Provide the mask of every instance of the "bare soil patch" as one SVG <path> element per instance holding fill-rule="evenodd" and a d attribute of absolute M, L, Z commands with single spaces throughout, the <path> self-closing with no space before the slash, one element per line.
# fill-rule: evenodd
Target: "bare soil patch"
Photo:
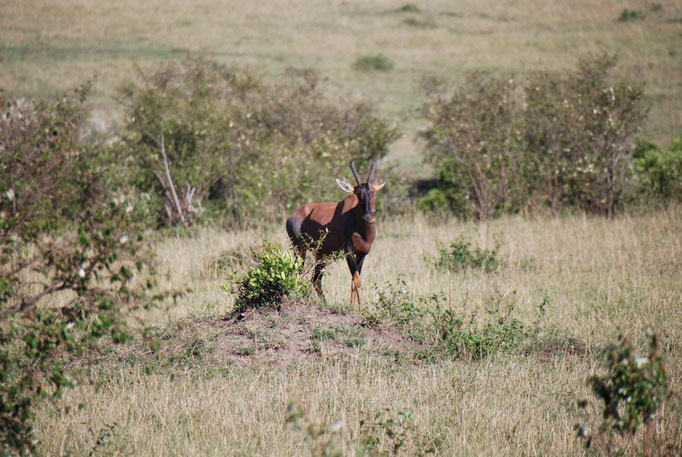
<path fill-rule="evenodd" d="M 290 303 L 282 305 L 280 309 L 266 308 L 251 311 L 242 315 L 218 320 L 203 320 L 188 321 L 157 333 L 146 342 L 146 353 L 177 364 L 195 364 L 199 362 L 218 365 L 245 364 L 260 362 L 285 364 L 304 359 L 344 356 L 355 357 L 365 353 L 388 355 L 416 348 L 418 344 L 400 335 L 396 330 L 386 326 L 363 327 L 361 316 L 339 312 L 313 303 Z"/>

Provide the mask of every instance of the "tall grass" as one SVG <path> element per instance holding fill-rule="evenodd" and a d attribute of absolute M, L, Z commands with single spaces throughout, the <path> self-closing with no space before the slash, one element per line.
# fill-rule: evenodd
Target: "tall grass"
<path fill-rule="evenodd" d="M 312 455 L 311 442 L 334 443 L 346 455 L 356 455 L 368 424 L 378 416 L 410 421 L 403 427 L 412 442 L 435 443 L 440 455 L 575 455 L 584 452 L 573 436 L 575 398 L 588 396 L 587 377 L 598 369 L 599 349 L 622 333 L 642 348 L 645 326 L 655 326 L 660 334 L 671 390 L 680 392 L 682 335 L 678 324 L 682 318 L 681 298 L 682 212 L 678 205 L 649 214 L 606 218 L 581 215 L 558 217 L 507 217 L 481 224 L 452 221 L 435 225 L 420 217 L 378 223 L 378 236 L 362 272 L 368 306 L 377 301 L 377 291 L 403 277 L 409 295 L 444 294 L 444 305 L 475 320 L 485 320 L 486 310 L 513 300 L 515 317 L 531 323 L 546 297 L 548 304 L 539 331 L 573 337 L 586 347 L 588 352 L 500 353 L 477 362 L 443 360 L 429 363 L 399 358 L 374 346 L 354 345 L 342 353 L 317 353 L 291 358 L 285 348 L 232 359 L 224 357 L 234 343 L 225 337 L 231 327 L 220 320 L 231 311 L 234 299 L 219 292 L 227 274 L 214 259 L 265 239 L 285 246 L 286 236 L 278 226 L 261 232 L 228 233 L 204 228 L 194 236 L 168 238 L 158 245 L 158 257 L 167 273 L 167 286 L 188 286 L 193 292 L 159 308 L 141 312 L 146 322 L 158 326 L 168 349 L 187 356 L 168 358 L 148 347 L 125 353 L 118 352 L 85 370 L 82 386 L 67 393 L 55 414 L 45 409 L 38 414 L 43 453 L 85 455 L 92 451 L 128 455 Z M 499 248 L 500 267 L 490 274 L 476 269 L 453 273 L 431 267 L 424 256 L 437 254 L 438 245 L 463 235 L 483 249 Z M 345 264 L 337 262 L 323 281 L 329 306 L 354 315 L 362 310 L 347 310 L 348 274 Z M 286 424 L 287 406 L 292 400 L 305 414 L 305 420 L 321 433 L 312 442 L 304 430 Z M 265 328 L 243 327 L 264 337 L 287 327 L 286 312 L 265 318 Z M 668 407 L 658 429 L 670 434 L 682 411 Z M 315 327 L 316 317 L 303 315 L 304 326 Z M 377 426 L 378 438 L 387 439 Z"/>

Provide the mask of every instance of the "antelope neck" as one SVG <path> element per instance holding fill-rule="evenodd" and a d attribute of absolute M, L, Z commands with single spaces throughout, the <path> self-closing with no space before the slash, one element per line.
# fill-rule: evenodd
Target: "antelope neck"
<path fill-rule="evenodd" d="M 371 223 L 364 220 L 364 210 L 359 203 L 353 210 L 354 227 L 354 231 L 360 235 L 364 239 L 368 241 L 373 241 L 376 234 L 376 230 L 375 223 Z"/>

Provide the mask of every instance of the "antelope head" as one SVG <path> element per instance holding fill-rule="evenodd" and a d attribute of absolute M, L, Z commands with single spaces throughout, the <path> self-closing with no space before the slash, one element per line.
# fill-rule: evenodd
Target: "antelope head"
<path fill-rule="evenodd" d="M 383 188 L 386 183 L 386 178 L 375 184 L 370 183 L 373 178 L 375 167 L 375 163 L 371 161 L 370 169 L 368 173 L 366 181 L 363 183 L 357 171 L 353 161 L 350 162 L 350 167 L 358 186 L 352 186 L 347 182 L 340 179 L 335 179 L 341 189 L 356 196 L 358 200 L 358 208 L 361 212 L 362 219 L 369 224 L 374 224 L 376 221 L 375 214 L 374 196 L 375 192 Z"/>

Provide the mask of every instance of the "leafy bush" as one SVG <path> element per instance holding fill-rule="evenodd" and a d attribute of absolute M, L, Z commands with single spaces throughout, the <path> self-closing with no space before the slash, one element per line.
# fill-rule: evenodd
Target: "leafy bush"
<path fill-rule="evenodd" d="M 415 4 L 411 3 L 407 3 L 401 7 L 397 10 L 398 12 L 407 13 L 419 12 L 420 11 L 419 7 Z"/>
<path fill-rule="evenodd" d="M 475 327 L 473 321 L 466 325 L 461 318 L 457 318 L 451 311 L 447 310 L 434 317 L 441 323 L 441 349 L 447 354 L 454 357 L 475 360 L 480 360 L 500 351 L 504 353 L 518 348 L 530 335 L 522 322 L 516 319 L 510 318 L 509 313 L 503 316 L 499 315 L 486 322 L 479 328 Z"/>
<path fill-rule="evenodd" d="M 393 412 L 389 410 L 375 412 L 371 417 L 360 420 L 360 430 L 358 456 L 419 456 L 436 455 L 443 440 L 442 436 L 436 433 L 431 436 L 426 436 L 415 427 L 412 412 L 408 410 Z"/>
<path fill-rule="evenodd" d="M 299 297 L 308 293 L 309 286 L 304 280 L 302 275 L 303 259 L 274 245 L 266 243 L 261 252 L 254 251 L 253 256 L 258 262 L 257 266 L 249 269 L 245 276 L 237 281 L 236 298 L 234 313 L 241 313 L 248 309 L 266 306 L 273 307 L 279 307 L 284 297 L 289 296 Z M 223 286 L 223 290 L 230 290 L 232 285 Z"/>
<path fill-rule="evenodd" d="M 307 449 L 309 455 L 324 457 L 343 457 L 344 453 L 340 448 L 339 439 L 339 435 L 344 426 L 342 420 L 330 426 L 312 421 L 303 407 L 296 401 L 289 401 L 284 421 L 298 439 L 298 447 Z"/>
<path fill-rule="evenodd" d="M 502 77 L 479 73 L 470 74 L 464 84 L 448 97 L 435 97 L 423 110 L 432 124 L 423 134 L 427 141 L 427 157 L 439 170 L 441 197 L 446 199 L 452 209 L 483 218 L 540 206 L 547 206 L 554 211 L 568 206 L 598 213 L 611 213 L 627 199 L 629 162 L 635 150 L 632 138 L 641 125 L 646 113 L 640 85 L 623 80 L 612 82 L 611 74 L 616 60 L 606 55 L 581 62 L 577 70 L 566 74 L 540 72 Z"/>
<path fill-rule="evenodd" d="M 222 65 L 207 59 L 189 57 L 185 60 L 168 62 L 149 72 L 139 72 L 143 86 L 129 85 L 122 89 L 122 96 L 132 107 L 123 135 L 124 141 L 118 145 L 119 161 L 127 167 L 123 174 L 129 176 L 129 186 L 151 197 L 158 221 L 169 222 L 163 203 L 167 198 L 166 172 L 159 139 L 163 131 L 169 172 L 182 197 L 193 188 L 194 202 L 202 204 L 209 216 L 226 216 L 227 225 L 250 225 L 265 219 L 274 220 L 306 201 L 335 198 L 333 178 L 348 174 L 348 162 L 357 158 L 361 173 L 369 158 L 380 159 L 398 135 L 397 130 L 375 115 L 373 109 L 364 102 L 353 102 L 351 97 L 333 100 L 323 89 L 318 76 L 311 72 L 292 72 L 276 84 L 268 84 L 247 70 Z"/>
<path fill-rule="evenodd" d="M 634 159 L 634 168 L 639 181 L 640 191 L 648 198 L 652 197 L 664 200 L 673 200 L 682 201 L 682 136 L 672 142 L 667 152 L 661 151 L 658 146 L 648 143 L 640 145 Z"/>
<path fill-rule="evenodd" d="M 143 242 L 129 216 L 131 206 L 106 187 L 107 180 L 100 157 L 80 136 L 85 114 L 82 106 L 87 98 L 88 84 L 58 99 L 17 100 L 0 93 L 0 105 L 4 108 L 0 118 L 0 386 L 0 445 L 5 453 L 27 454 L 34 449 L 36 442 L 33 432 L 33 407 L 40 398 L 60 396 L 63 389 L 74 383 L 67 367 L 73 358 L 97 351 L 97 341 L 104 336 L 116 343 L 124 342 L 128 337 L 123 316 L 142 294 L 143 281 L 133 281 L 135 270 L 142 270 L 149 259 L 144 255 Z"/>
<path fill-rule="evenodd" d="M 370 55 L 358 57 L 352 66 L 355 70 L 367 72 L 370 71 L 388 71 L 393 69 L 394 65 L 392 61 L 387 57 L 382 54 L 376 55 Z"/>
<path fill-rule="evenodd" d="M 633 21 L 642 20 L 647 16 L 641 11 L 635 10 L 623 9 L 618 19 L 619 22 L 628 22 Z"/>
<path fill-rule="evenodd" d="M 363 318 L 362 325 L 369 327 L 376 326 L 385 320 L 397 328 L 406 336 L 416 341 L 425 341 L 428 337 L 428 330 L 424 324 L 424 319 L 429 302 L 439 300 L 440 296 L 435 296 L 424 299 L 420 298 L 416 299 L 407 292 L 407 286 L 403 278 L 399 278 L 395 284 L 387 282 L 384 289 L 379 291 L 379 296 L 375 311 L 368 308 L 363 310 Z"/>
<path fill-rule="evenodd" d="M 499 262 L 497 258 L 498 250 L 494 250 L 482 249 L 479 247 L 472 248 L 471 242 L 460 236 L 456 241 L 451 242 L 449 250 L 438 248 L 439 257 L 436 263 L 437 267 L 455 272 L 470 268 L 481 269 L 487 272 L 495 271 L 499 267 Z"/>
<path fill-rule="evenodd" d="M 588 381 L 592 391 L 598 400 L 603 421 L 596 434 L 591 434 L 591 427 L 587 418 L 581 424 L 575 425 L 580 437 L 585 438 L 587 448 L 595 444 L 606 449 L 609 455 L 615 448 L 617 455 L 671 455 L 682 450 L 679 444 L 679 436 L 674 433 L 664 433 L 660 436 L 656 436 L 656 429 L 652 426 L 656 413 L 672 394 L 668 386 L 663 359 L 658 350 L 658 341 L 655 332 L 650 332 L 648 336 L 648 356 L 638 356 L 629 341 L 623 338 L 615 345 L 608 346 L 605 351 L 607 374 L 591 376 Z M 643 426 L 647 428 L 646 436 L 638 438 L 637 431 Z M 580 400 L 578 406 L 583 410 L 588 404 L 587 400 Z M 663 427 L 659 430 L 670 429 Z"/>

